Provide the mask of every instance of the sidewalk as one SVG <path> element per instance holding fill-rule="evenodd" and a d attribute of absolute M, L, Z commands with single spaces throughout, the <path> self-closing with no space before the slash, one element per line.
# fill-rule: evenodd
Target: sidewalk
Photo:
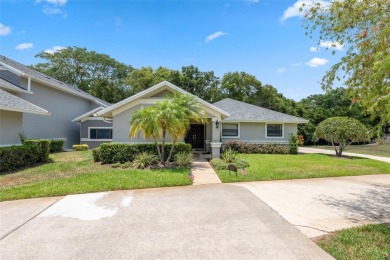
<path fill-rule="evenodd" d="M 194 176 L 194 180 L 193 185 L 212 184 L 217 184 L 222 183 L 218 176 L 213 169 L 210 164 L 204 157 L 202 154 L 196 153 L 193 155 L 193 159 L 191 165 L 191 169 L 192 173 Z"/>

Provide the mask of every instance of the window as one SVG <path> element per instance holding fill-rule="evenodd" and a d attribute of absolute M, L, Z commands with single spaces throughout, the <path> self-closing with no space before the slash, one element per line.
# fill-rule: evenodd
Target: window
<path fill-rule="evenodd" d="M 283 137 L 283 124 L 267 124 L 267 137 Z"/>
<path fill-rule="evenodd" d="M 90 128 L 90 139 L 112 139 L 112 129 L 108 128 Z"/>
<path fill-rule="evenodd" d="M 238 137 L 239 135 L 239 128 L 238 124 L 229 124 L 223 123 L 222 126 L 222 136 L 225 137 Z"/>

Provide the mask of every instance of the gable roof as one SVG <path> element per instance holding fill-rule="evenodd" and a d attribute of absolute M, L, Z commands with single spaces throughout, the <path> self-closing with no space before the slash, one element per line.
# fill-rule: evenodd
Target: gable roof
<path fill-rule="evenodd" d="M 229 113 L 224 110 L 209 103 L 190 93 L 186 91 L 167 81 L 163 81 L 163 82 L 157 84 L 128 98 L 121 101 L 109 107 L 102 110 L 97 113 L 97 116 L 111 116 L 112 112 L 113 111 L 134 101 L 137 99 L 141 98 L 153 93 L 157 93 L 157 92 L 162 90 L 169 89 L 178 92 L 182 94 L 187 94 L 195 97 L 201 104 L 210 109 L 217 112 L 226 117 L 228 117 Z"/>
<path fill-rule="evenodd" d="M 105 108 L 102 107 L 98 107 L 94 109 L 85 113 L 85 114 L 79 116 L 72 120 L 74 122 L 78 122 L 85 118 L 87 118 L 93 116 L 94 116 L 95 113 Z"/>
<path fill-rule="evenodd" d="M 111 104 L 91 95 L 76 87 L 55 79 L 51 77 L 34 70 L 26 66 L 8 58 L 0 54 L 0 66 L 4 67 L 12 72 L 25 77 L 30 77 L 34 80 L 49 86 L 63 91 L 83 98 L 91 101 L 102 106 L 106 107 Z"/>
<path fill-rule="evenodd" d="M 32 113 L 36 114 L 47 115 L 51 114 L 49 112 L 25 100 L 19 97 L 13 95 L 2 89 L 0 89 L 0 110 L 4 110 L 20 112 Z"/>
<path fill-rule="evenodd" d="M 227 98 L 213 104 L 219 108 L 229 112 L 230 116 L 222 121 L 229 122 L 227 121 L 252 122 L 274 122 L 297 123 L 307 123 L 308 120 L 301 118 L 278 112 L 268 109 L 264 108 L 254 105 L 239 101 Z"/>
<path fill-rule="evenodd" d="M 33 93 L 29 91 L 28 91 L 20 86 L 9 81 L 1 77 L 0 78 L 0 88 L 1 88 L 16 92 Z"/>

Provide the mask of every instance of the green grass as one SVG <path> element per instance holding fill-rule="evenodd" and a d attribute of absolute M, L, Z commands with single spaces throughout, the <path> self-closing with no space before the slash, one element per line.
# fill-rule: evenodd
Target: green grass
<path fill-rule="evenodd" d="M 192 181 L 187 178 L 188 168 L 165 169 L 151 170 L 119 169 L 114 169 L 106 165 L 101 165 L 92 161 L 91 151 L 81 151 L 79 152 L 69 152 L 53 154 L 51 156 L 53 162 L 37 166 L 6 174 L 0 175 L 0 201 L 30 198 L 62 195 L 113 190 L 150 188 L 159 187 L 190 185 Z"/>
<path fill-rule="evenodd" d="M 226 170 L 216 170 L 222 182 L 234 182 L 257 181 L 272 180 L 295 179 L 325 177 L 346 176 L 376 174 L 390 174 L 390 164 L 383 162 L 362 158 L 352 157 L 354 158 L 338 158 L 333 156 L 318 154 L 281 155 L 261 154 L 240 154 L 238 157 L 248 162 L 250 166 L 246 169 L 247 175 L 243 177 L 239 171 L 236 178 L 235 172 L 230 172 Z"/>
<path fill-rule="evenodd" d="M 360 227 L 345 229 L 324 237 L 316 242 L 316 243 L 336 259 L 351 260 L 376 259 L 381 260 L 390 258 L 390 224 L 371 224 Z"/>
<path fill-rule="evenodd" d="M 348 146 L 346 150 L 343 151 L 345 152 L 358 153 L 363 154 L 381 156 L 386 157 L 390 157 L 390 144 L 384 144 L 380 145 L 354 145 Z M 332 146 L 326 146 L 322 145 L 324 146 L 309 146 L 307 147 L 313 148 L 317 148 L 329 150 L 334 150 Z"/>

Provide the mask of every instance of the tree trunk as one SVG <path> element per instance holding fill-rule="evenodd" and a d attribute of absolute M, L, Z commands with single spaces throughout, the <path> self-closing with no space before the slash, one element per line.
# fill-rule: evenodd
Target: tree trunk
<path fill-rule="evenodd" d="M 162 148 L 161 154 L 162 154 L 161 158 L 161 162 L 164 163 L 165 163 L 164 158 L 165 160 L 165 143 L 166 133 L 166 129 L 163 129 L 162 144 L 161 150 Z"/>
<path fill-rule="evenodd" d="M 171 149 L 170 150 L 169 155 L 166 162 L 168 163 L 171 159 L 174 149 L 174 148 L 176 141 L 174 138 Z"/>
<path fill-rule="evenodd" d="M 158 141 L 155 139 L 154 139 L 157 151 L 158 155 L 160 161 L 162 161 L 161 156 L 160 148 L 158 144 Z"/>

